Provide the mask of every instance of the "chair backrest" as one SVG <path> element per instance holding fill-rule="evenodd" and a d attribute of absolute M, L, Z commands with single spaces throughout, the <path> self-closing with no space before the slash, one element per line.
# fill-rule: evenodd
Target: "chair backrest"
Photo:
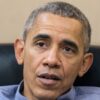
<path fill-rule="evenodd" d="M 17 62 L 15 58 L 14 52 L 14 48 L 13 44 L 0 44 L 0 85 L 7 85 L 20 83 L 18 82 L 22 80 L 22 66 L 17 64 Z"/>
<path fill-rule="evenodd" d="M 0 85 L 6 85 L 17 84 L 22 80 L 23 76 L 23 67 L 22 65 L 18 65 L 16 60 L 15 57 L 13 44 L 0 44 Z M 94 56 L 94 61 L 92 66 L 90 70 L 81 78 L 77 78 L 76 82 L 75 80 L 75 85 L 86 86 L 96 86 L 100 87 L 100 77 L 99 79 L 100 71 L 100 46 L 91 46 L 90 51 L 93 52 Z"/>

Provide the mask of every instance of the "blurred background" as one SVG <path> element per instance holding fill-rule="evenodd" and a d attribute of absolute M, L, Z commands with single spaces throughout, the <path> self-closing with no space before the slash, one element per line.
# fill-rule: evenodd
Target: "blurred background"
<path fill-rule="evenodd" d="M 33 9 L 38 7 L 38 6 L 42 5 L 47 2 L 50 1 L 63 1 L 68 2 L 72 4 L 81 9 L 82 12 L 86 15 L 89 20 L 92 27 L 92 40 L 91 44 L 94 45 L 100 45 L 100 0 L 0 0 L 0 43 L 13 43 L 18 36 L 19 38 L 19 34 L 22 32 L 24 23 L 25 23 L 25 21 L 30 13 Z"/>

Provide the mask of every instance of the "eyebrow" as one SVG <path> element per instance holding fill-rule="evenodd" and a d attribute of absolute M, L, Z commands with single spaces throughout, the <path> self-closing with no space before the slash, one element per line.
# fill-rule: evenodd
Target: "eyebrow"
<path fill-rule="evenodd" d="M 35 39 L 51 39 L 50 36 L 49 36 L 44 33 L 40 33 L 42 34 L 39 34 L 33 37 L 33 41 Z"/>
<path fill-rule="evenodd" d="M 77 44 L 74 42 L 70 40 L 64 40 L 61 42 L 65 45 L 68 45 L 75 49 L 77 52 L 79 50 Z"/>
<path fill-rule="evenodd" d="M 75 49 L 77 51 L 78 51 L 78 47 L 76 43 L 70 40 L 63 39 L 65 40 L 62 40 L 61 44 L 68 45 Z M 33 41 L 35 39 L 50 39 L 52 38 L 48 35 L 44 33 L 41 33 L 36 35 L 33 37 Z"/>

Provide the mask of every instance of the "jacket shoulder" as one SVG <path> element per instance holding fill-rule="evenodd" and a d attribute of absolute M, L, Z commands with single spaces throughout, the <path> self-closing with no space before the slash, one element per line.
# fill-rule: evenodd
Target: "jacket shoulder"
<path fill-rule="evenodd" d="M 18 85 L 10 85 L 8 86 L 0 86 L 0 100 L 14 100 L 15 95 L 17 90 Z"/>
<path fill-rule="evenodd" d="M 83 86 L 81 87 L 77 87 L 75 88 L 77 97 L 77 100 L 100 100 L 100 88 L 98 87 L 93 87 Z"/>

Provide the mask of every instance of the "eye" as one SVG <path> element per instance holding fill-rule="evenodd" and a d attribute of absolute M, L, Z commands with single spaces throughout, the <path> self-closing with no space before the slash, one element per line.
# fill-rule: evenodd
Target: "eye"
<path fill-rule="evenodd" d="M 35 42 L 35 46 L 36 48 L 45 49 L 48 47 L 48 43 L 46 41 L 40 40 Z"/>
<path fill-rule="evenodd" d="M 75 53 L 74 49 L 69 46 L 64 46 L 63 49 L 64 54 L 67 55 L 65 54 L 70 54 L 71 55 Z"/>
<path fill-rule="evenodd" d="M 40 41 L 36 42 L 36 45 L 40 47 L 45 47 L 46 45 L 47 44 L 43 41 Z"/>

